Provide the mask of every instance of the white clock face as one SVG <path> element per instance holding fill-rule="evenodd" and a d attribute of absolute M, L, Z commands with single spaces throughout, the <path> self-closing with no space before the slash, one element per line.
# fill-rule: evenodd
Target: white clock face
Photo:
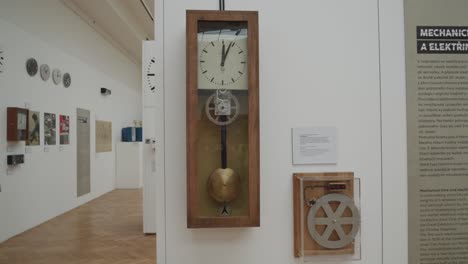
<path fill-rule="evenodd" d="M 54 69 L 52 73 L 52 77 L 54 84 L 58 85 L 61 81 L 62 75 L 60 70 L 58 69 Z"/>
<path fill-rule="evenodd" d="M 149 62 L 146 69 L 146 77 L 145 77 L 147 84 L 147 86 L 150 92 L 155 93 L 156 91 L 156 58 L 154 57 L 152 57 Z"/>
<path fill-rule="evenodd" d="M 199 54 L 198 61 L 199 68 L 198 71 L 198 83 L 200 89 L 217 89 L 240 90 L 247 89 L 248 66 L 248 60 L 247 39 L 246 35 L 233 34 L 229 35 L 203 35 L 203 33 L 199 33 L 198 53 Z"/>

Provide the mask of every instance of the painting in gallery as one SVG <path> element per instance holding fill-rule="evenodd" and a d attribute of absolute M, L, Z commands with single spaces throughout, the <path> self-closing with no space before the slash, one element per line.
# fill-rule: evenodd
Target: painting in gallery
<path fill-rule="evenodd" d="M 40 113 L 35 111 L 29 111 L 29 115 L 28 120 L 29 124 L 28 139 L 26 143 L 29 146 L 36 146 L 40 145 Z"/>
<path fill-rule="evenodd" d="M 44 139 L 45 145 L 55 145 L 56 143 L 56 115 L 54 114 L 48 113 L 44 113 Z"/>
<path fill-rule="evenodd" d="M 106 121 L 98 121 L 97 119 L 96 124 L 96 152 L 111 152 L 112 150 L 112 122 Z"/>
<path fill-rule="evenodd" d="M 60 137 L 60 144 L 62 145 L 66 145 L 70 144 L 69 141 L 70 125 L 69 120 L 69 116 L 64 115 L 60 115 L 59 117 L 60 123 L 59 129 Z"/>

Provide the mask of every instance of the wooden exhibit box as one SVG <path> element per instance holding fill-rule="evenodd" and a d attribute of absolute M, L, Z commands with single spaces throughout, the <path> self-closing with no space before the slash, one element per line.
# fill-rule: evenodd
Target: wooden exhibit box
<path fill-rule="evenodd" d="M 355 239 L 360 227 L 360 215 L 358 207 L 355 203 L 355 181 L 353 172 L 330 172 L 326 173 L 297 173 L 293 175 L 294 227 L 294 255 L 297 257 L 327 255 L 355 255 Z"/>

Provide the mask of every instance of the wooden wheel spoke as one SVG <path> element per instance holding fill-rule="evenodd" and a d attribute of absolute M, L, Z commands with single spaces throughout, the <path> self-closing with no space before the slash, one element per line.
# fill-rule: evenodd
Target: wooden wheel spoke
<path fill-rule="evenodd" d="M 322 207 L 324 210 L 327 216 L 330 218 L 334 217 L 335 214 L 332 209 L 329 203 L 326 203 L 322 205 Z"/>
<path fill-rule="evenodd" d="M 336 225 L 335 228 L 335 230 L 338 235 L 340 239 L 343 239 L 347 237 L 347 236 L 344 231 L 341 225 Z"/>
<path fill-rule="evenodd" d="M 332 226 L 333 225 L 327 225 L 327 226 L 323 234 L 322 233 L 322 237 L 323 237 L 328 240 L 330 237 L 334 229 Z"/>
<path fill-rule="evenodd" d="M 356 220 L 352 217 L 345 217 L 340 219 L 341 224 L 346 225 L 352 224 L 356 224 L 355 221 Z"/>
<path fill-rule="evenodd" d="M 345 210 L 348 206 L 346 204 L 342 203 L 340 203 L 340 204 L 336 210 L 334 214 L 336 218 L 337 217 L 341 217 Z"/>
<path fill-rule="evenodd" d="M 319 217 L 321 218 L 315 218 L 316 225 L 329 225 L 331 222 L 330 218 L 325 218 Z"/>

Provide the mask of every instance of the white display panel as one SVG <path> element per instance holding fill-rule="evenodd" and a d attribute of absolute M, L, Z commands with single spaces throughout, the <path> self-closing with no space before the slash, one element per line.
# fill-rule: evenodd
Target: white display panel
<path fill-rule="evenodd" d="M 404 32 L 403 1 L 387 0 L 379 0 L 380 31 L 381 77 L 382 155 L 383 228 L 383 264 L 408 264 L 408 234 L 407 177 L 406 112 L 405 65 Z"/>
<path fill-rule="evenodd" d="M 163 69 L 164 65 L 163 56 L 163 40 L 157 37 L 158 41 L 143 41 L 142 82 L 143 106 L 143 140 L 145 144 L 144 149 L 143 201 L 144 219 L 143 228 L 145 233 L 157 233 L 157 263 L 164 263 L 165 254 L 164 243 L 159 242 L 165 240 L 165 224 L 164 203 L 165 199 L 164 192 L 164 103 L 164 78 Z M 157 22 L 162 20 L 162 10 L 157 9 L 156 14 L 155 29 L 159 29 L 162 24 Z M 161 8 L 161 2 L 158 2 L 154 5 Z"/>
<path fill-rule="evenodd" d="M 296 263 L 292 250 L 291 183 L 290 176 L 293 170 L 291 162 L 291 127 L 314 123 L 320 126 L 336 126 L 340 133 L 339 165 L 304 165 L 300 170 L 329 171 L 356 171 L 364 184 L 361 190 L 362 219 L 365 232 L 361 233 L 362 259 L 353 263 L 377 264 L 382 262 L 381 194 L 381 175 L 379 66 L 377 2 L 369 0 L 361 2 L 320 2 L 300 1 L 292 7 L 290 2 L 254 1 L 242 0 L 228 3 L 228 8 L 234 10 L 258 10 L 260 18 L 259 31 L 260 39 L 260 113 L 261 213 L 261 224 L 259 228 L 243 229 L 188 230 L 186 226 L 186 159 L 186 143 L 183 139 L 186 133 L 185 94 L 185 13 L 187 9 L 217 9 L 217 2 L 205 0 L 196 2 L 184 1 L 164 1 L 156 10 L 164 9 L 164 32 L 165 128 L 165 144 L 171 147 L 165 148 L 165 224 L 158 223 L 158 230 L 165 230 L 167 239 L 161 240 L 158 232 L 158 263 L 218 263 L 221 258 L 225 264 L 244 263 Z M 164 254 L 164 262 L 160 261 L 160 254 Z"/>

